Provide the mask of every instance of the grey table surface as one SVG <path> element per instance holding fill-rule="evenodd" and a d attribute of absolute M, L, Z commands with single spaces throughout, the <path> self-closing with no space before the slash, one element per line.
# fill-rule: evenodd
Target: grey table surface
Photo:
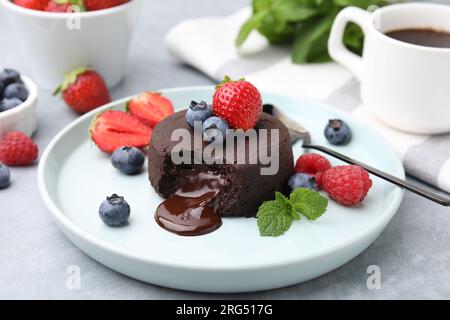
<path fill-rule="evenodd" d="M 0 191 L 0 298 L 7 299 L 238 299 L 425 299 L 450 299 L 450 211 L 410 194 L 406 195 L 399 211 L 383 233 L 367 250 L 352 261 L 331 273 L 305 283 L 272 291 L 243 294 L 206 294 L 178 291 L 155 286 L 134 280 L 108 269 L 87 256 L 69 241 L 58 228 L 40 198 L 36 181 L 37 166 L 13 169 L 13 185 L 8 189 Z M 124 97 L 144 90 L 171 87 L 212 84 L 211 80 L 194 70 L 175 61 L 165 49 L 163 39 L 167 31 L 179 21 L 200 16 L 229 14 L 248 4 L 247 0 L 214 1 L 208 0 L 168 0 L 164 1 L 144 1 L 141 17 L 131 50 L 125 82 L 112 91 L 113 98 Z M 42 152 L 53 136 L 78 116 L 70 112 L 59 99 L 51 97 L 50 93 L 41 92 L 38 105 L 39 129 L 35 138 Z M 27 74 L 29 69 L 16 45 L 4 18 L 0 14 L 0 67 L 13 67 Z M 73 265 L 79 266 L 81 271 L 81 289 L 72 290 L 67 287 L 68 276 L 67 269 Z M 379 289 L 369 289 L 367 285 L 369 265 L 380 267 L 381 283 Z"/>

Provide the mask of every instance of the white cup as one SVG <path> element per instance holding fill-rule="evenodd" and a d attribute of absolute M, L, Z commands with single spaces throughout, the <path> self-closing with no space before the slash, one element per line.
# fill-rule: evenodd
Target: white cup
<path fill-rule="evenodd" d="M 65 73 L 82 66 L 90 66 L 99 72 L 104 78 L 109 88 L 117 85 L 123 77 L 130 44 L 140 9 L 141 0 L 132 0 L 122 5 L 108 9 L 90 12 L 72 13 L 56 13 L 31 10 L 16 5 L 7 0 L 0 0 L 0 6 L 20 43 L 22 53 L 28 61 L 32 70 L 33 77 L 41 87 L 49 91 L 53 90 L 63 81 Z"/>
<path fill-rule="evenodd" d="M 412 28 L 432 28 L 438 30 L 450 31 L 450 6 L 427 3 L 410 3 L 393 5 L 378 9 L 372 13 L 353 7 L 348 7 L 339 13 L 334 23 L 329 41 L 329 51 L 332 58 L 352 71 L 361 83 L 361 96 L 364 104 L 379 119 L 389 125 L 398 129 L 414 133 L 427 134 L 445 133 L 450 131 L 450 48 L 436 48 L 416 45 L 396 40 L 385 35 L 389 31 Z M 354 22 L 362 28 L 365 36 L 363 54 L 362 58 L 354 54 L 345 48 L 342 41 L 345 27 L 349 22 Z"/>

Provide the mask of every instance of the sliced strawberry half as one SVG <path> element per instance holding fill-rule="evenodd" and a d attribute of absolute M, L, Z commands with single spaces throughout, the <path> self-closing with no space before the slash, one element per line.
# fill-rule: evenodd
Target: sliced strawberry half
<path fill-rule="evenodd" d="M 127 105 L 127 110 L 145 124 L 153 128 L 162 120 L 168 116 L 174 113 L 174 108 L 172 102 L 167 98 L 163 96 L 159 93 L 153 92 L 145 92 L 134 98 L 129 101 Z"/>
<path fill-rule="evenodd" d="M 119 147 L 125 146 L 143 148 L 149 144 L 152 131 L 152 129 L 145 125 L 136 118 L 132 114 L 121 111 L 113 110 L 108 110 L 96 116 L 93 121 L 89 130 L 93 141 L 99 148 L 102 151 L 106 153 L 112 153 Z"/>

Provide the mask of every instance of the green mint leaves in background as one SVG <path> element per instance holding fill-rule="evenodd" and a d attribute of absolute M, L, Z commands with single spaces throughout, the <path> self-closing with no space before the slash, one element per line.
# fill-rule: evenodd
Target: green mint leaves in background
<path fill-rule="evenodd" d="M 309 189 L 298 188 L 292 192 L 289 198 L 278 192 L 275 194 L 275 200 L 264 202 L 260 207 L 257 214 L 257 224 L 259 228 L 261 236 L 270 236 L 275 237 L 284 234 L 291 226 L 294 220 L 300 220 L 302 214 L 305 217 L 310 220 L 317 220 L 327 209 L 328 203 L 328 199 L 323 196 L 319 193 Z"/>
<path fill-rule="evenodd" d="M 236 40 L 236 46 L 241 46 L 245 41 L 252 31 L 256 30 L 266 38 L 271 45 L 289 44 L 293 45 L 292 59 L 294 63 L 326 62 L 330 60 L 327 48 L 327 43 L 333 22 L 339 11 L 348 6 L 355 6 L 366 9 L 373 5 L 381 7 L 397 1 L 381 0 L 252 0 L 253 14 L 242 26 Z M 354 24 L 349 24 L 345 32 L 344 43 L 349 49 L 358 54 L 362 53 L 363 35 L 359 27 Z"/>

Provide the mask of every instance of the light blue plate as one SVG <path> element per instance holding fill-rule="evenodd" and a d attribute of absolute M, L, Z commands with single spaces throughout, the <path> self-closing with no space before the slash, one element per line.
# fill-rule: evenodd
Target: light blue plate
<path fill-rule="evenodd" d="M 347 208 L 330 201 L 328 212 L 318 221 L 311 222 L 304 219 L 297 223 L 283 236 L 275 238 L 260 238 L 255 219 L 224 219 L 222 227 L 215 232 L 201 237 L 180 237 L 161 229 L 155 222 L 153 216 L 156 208 L 162 200 L 150 186 L 146 173 L 129 177 L 121 174 L 110 165 L 109 158 L 98 150 L 89 139 L 88 128 L 96 112 L 109 108 L 123 109 L 127 99 L 123 99 L 81 117 L 58 134 L 45 151 L 40 162 L 38 178 L 42 198 L 61 229 L 73 243 L 94 259 L 114 270 L 140 280 L 163 286 L 186 290 L 210 292 L 241 292 L 271 289 L 295 284 L 324 274 L 346 263 L 367 248 L 380 234 L 396 212 L 404 195 L 401 189 L 373 177 L 374 185 L 364 203 L 356 208 Z M 351 117 L 320 103 L 264 93 L 264 102 L 277 105 L 312 132 L 314 143 L 327 145 L 322 132 L 329 118 L 341 118 L 347 120 L 354 132 L 354 138 L 349 146 L 332 148 L 404 179 L 404 172 L 401 162 L 391 147 L 377 134 Z M 124 196 L 131 206 L 132 212 L 129 226 L 122 228 L 109 228 L 98 217 L 99 204 L 109 195 L 114 193 Z M 166 90 L 162 90 L 173 102 L 177 109 L 186 108 L 193 99 L 211 101 L 213 87 L 196 87 Z M 297 148 L 295 156 L 299 156 L 302 151 Z"/>

